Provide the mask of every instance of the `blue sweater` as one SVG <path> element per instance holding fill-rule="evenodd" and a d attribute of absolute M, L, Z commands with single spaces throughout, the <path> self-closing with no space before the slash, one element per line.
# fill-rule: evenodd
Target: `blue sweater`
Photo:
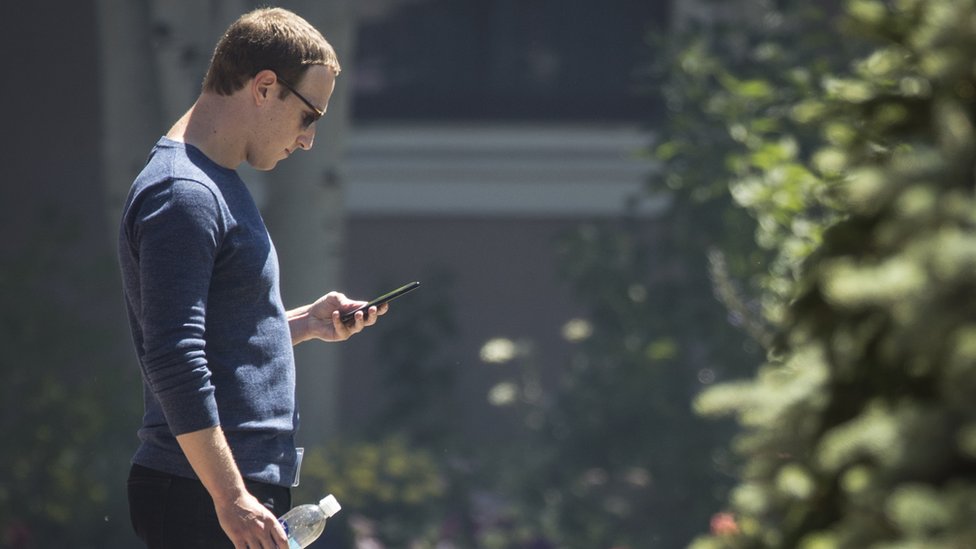
<path fill-rule="evenodd" d="M 155 145 L 147 164 L 132 185 L 122 217 L 118 250 L 126 305 L 144 385 L 145 412 L 133 463 L 177 475 L 196 478 L 174 436 L 221 425 L 243 477 L 290 487 L 298 472 L 294 439 L 298 418 L 295 396 L 295 367 L 289 327 L 280 295 L 277 255 L 261 216 L 251 196 L 237 172 L 217 165 L 194 147 L 163 138 Z"/>

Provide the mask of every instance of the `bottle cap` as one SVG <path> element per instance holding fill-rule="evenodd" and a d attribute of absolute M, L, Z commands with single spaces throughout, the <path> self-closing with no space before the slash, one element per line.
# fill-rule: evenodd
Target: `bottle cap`
<path fill-rule="evenodd" d="M 327 517 L 332 517 L 342 508 L 334 496 L 330 494 L 321 500 L 320 499 L 319 505 Z"/>

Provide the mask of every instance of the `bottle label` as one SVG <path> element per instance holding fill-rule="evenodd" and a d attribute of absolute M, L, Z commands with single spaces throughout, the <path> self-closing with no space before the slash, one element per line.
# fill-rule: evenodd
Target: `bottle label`
<path fill-rule="evenodd" d="M 290 535 L 290 528 L 288 522 L 284 520 L 279 519 L 279 522 L 282 526 L 285 532 L 286 536 L 288 536 L 289 549 L 302 549 L 300 544 Z"/>

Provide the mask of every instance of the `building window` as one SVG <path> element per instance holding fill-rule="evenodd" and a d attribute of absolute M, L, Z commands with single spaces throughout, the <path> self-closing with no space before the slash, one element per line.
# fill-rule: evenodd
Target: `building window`
<path fill-rule="evenodd" d="M 625 0 L 593 0 L 574 2 L 559 0 L 362 0 L 356 47 L 353 115 L 356 121 L 392 120 L 631 121 L 651 110 L 656 102 L 652 94 L 641 88 L 638 72 L 650 63 L 653 53 L 645 38 L 652 32 L 666 29 L 670 11 L 669 2 Z"/>

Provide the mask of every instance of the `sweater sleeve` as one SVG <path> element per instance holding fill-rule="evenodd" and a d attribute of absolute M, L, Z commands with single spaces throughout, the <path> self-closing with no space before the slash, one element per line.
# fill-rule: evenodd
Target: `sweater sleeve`
<path fill-rule="evenodd" d="M 217 199 L 207 187 L 196 181 L 175 180 L 158 184 L 146 190 L 130 228 L 130 236 L 137 256 L 140 286 L 144 376 L 151 391 L 160 404 L 171 432 L 178 435 L 220 425 L 206 352 L 206 322 L 207 298 L 217 250 L 223 234 L 223 219 Z"/>

